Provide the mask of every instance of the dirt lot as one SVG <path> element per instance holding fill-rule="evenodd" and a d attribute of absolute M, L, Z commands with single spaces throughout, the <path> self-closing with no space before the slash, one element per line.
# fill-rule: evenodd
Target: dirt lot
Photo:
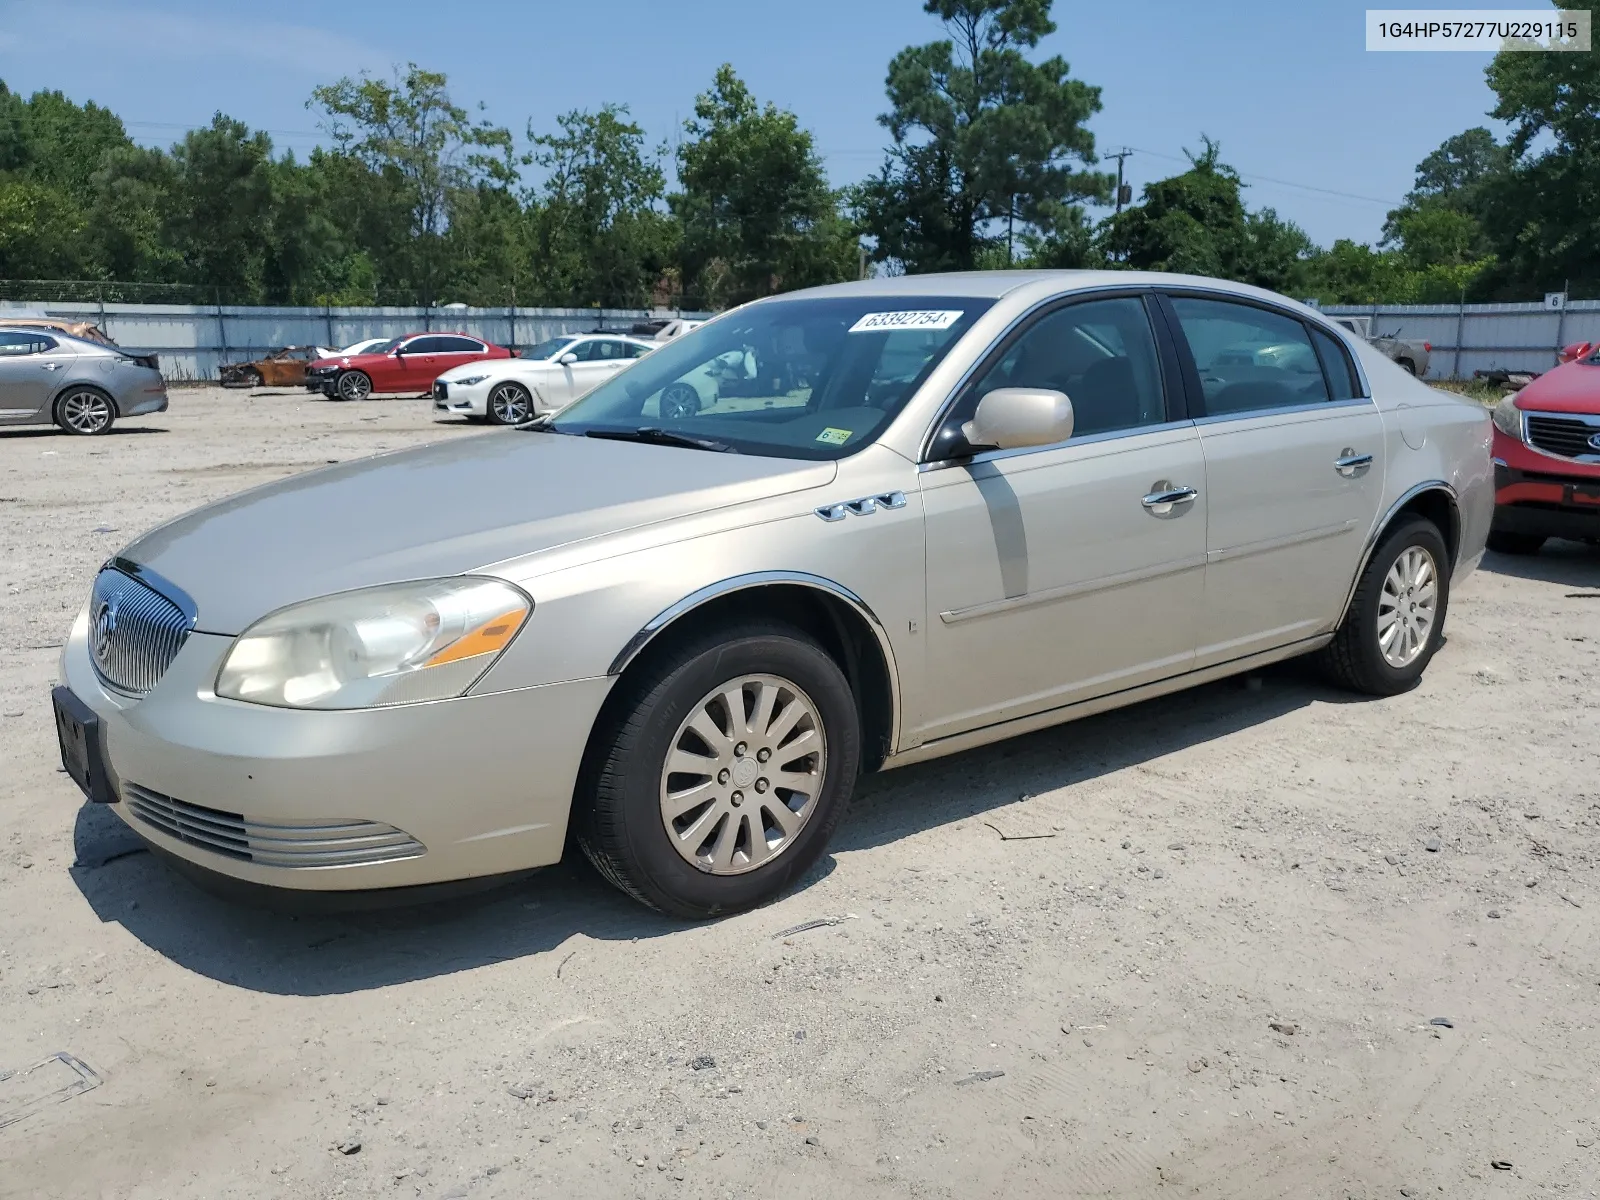
<path fill-rule="evenodd" d="M 65 1065 L 3 1080 L 61 1050 L 98 1071 L 103 1084 L 0 1128 L 0 1196 L 145 1197 L 903 1196 L 1494 1197 L 1594 1195 L 1600 1175 L 1600 823 L 1600 554 L 1564 543 L 1529 561 L 1492 560 L 1453 596 L 1448 643 L 1417 692 L 1386 702 L 1353 702 L 1293 668 L 1210 688 L 867 782 L 828 859 L 796 892 L 767 910 L 696 927 L 646 914 L 572 863 L 492 896 L 419 911 L 296 918 L 231 906 L 196 890 L 149 855 L 103 810 L 87 810 L 59 768 L 47 702 L 59 644 L 100 560 L 143 528 L 200 503 L 289 472 L 439 437 L 517 435 L 432 424 L 422 400 L 335 405 L 304 396 L 179 391 L 172 412 L 99 440 L 0 431 L 0 1120 L 69 1078 Z"/>

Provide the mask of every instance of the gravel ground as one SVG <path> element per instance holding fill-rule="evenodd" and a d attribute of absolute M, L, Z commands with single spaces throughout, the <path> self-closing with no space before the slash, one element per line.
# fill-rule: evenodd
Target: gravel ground
<path fill-rule="evenodd" d="M 106 812 L 87 810 L 59 767 L 47 701 L 59 644 L 99 562 L 142 528 L 222 495 L 312 466 L 443 437 L 516 435 L 431 423 L 425 401 L 329 404 L 294 393 L 175 392 L 173 410 L 102 439 L 0 431 L 0 1196 L 145 1197 L 905 1196 L 1488 1197 L 1594 1194 L 1600 1170 L 1599 736 L 1600 554 L 1564 543 L 1531 560 L 1491 560 L 1454 595 L 1446 645 L 1417 691 L 1389 701 L 1352 701 L 1291 666 L 867 781 L 827 860 L 791 895 L 765 910 L 696 927 L 671 923 L 610 892 L 583 864 L 565 864 L 499 893 L 425 909 L 350 916 L 275 915 L 211 899 L 154 859 Z M 63 1050 L 89 1065 L 104 1083 L 6 1122 L 74 1077 L 61 1062 L 5 1079 Z"/>

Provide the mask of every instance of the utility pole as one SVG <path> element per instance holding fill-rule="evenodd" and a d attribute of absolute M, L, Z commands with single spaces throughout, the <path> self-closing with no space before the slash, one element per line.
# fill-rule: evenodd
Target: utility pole
<path fill-rule="evenodd" d="M 1124 184 L 1124 160 L 1134 152 L 1131 148 L 1124 147 L 1118 151 L 1106 154 L 1108 158 L 1116 158 L 1118 163 L 1115 202 L 1115 212 L 1120 213 L 1125 203 L 1131 202 L 1131 187 Z"/>

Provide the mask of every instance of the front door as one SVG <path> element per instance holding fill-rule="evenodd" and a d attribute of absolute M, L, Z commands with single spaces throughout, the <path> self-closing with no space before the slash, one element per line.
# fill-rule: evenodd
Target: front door
<path fill-rule="evenodd" d="M 77 354 L 71 345 L 45 333 L 29 330 L 0 330 L 0 421 L 23 421 L 44 413 L 68 373 Z"/>
<path fill-rule="evenodd" d="M 576 343 L 568 348 L 561 358 L 572 356 L 577 360 L 571 363 L 562 363 L 559 385 L 562 391 L 562 403 L 568 403 L 586 394 L 612 374 L 607 365 L 607 347 L 612 344 L 608 340 L 591 338 Z"/>
<path fill-rule="evenodd" d="M 1074 436 L 1060 445 L 1020 451 L 996 451 L 928 465 L 920 476 L 927 521 L 926 710 L 919 738 L 925 742 L 1179 674 L 1192 664 L 1203 592 L 1207 511 L 1202 450 L 1197 432 L 1168 402 L 1180 389 L 1171 364 L 1165 372 L 1142 296 L 1130 295 L 1068 303 L 1035 319 L 988 364 L 935 436 L 935 459 L 986 392 L 1001 387 L 1047 387 L 1067 393 L 1075 408 Z"/>
<path fill-rule="evenodd" d="M 444 339 L 438 336 L 425 336 L 414 339 L 402 347 L 403 352 L 398 358 L 398 376 L 393 391 L 412 392 L 431 390 L 432 382 L 439 375 L 441 357 L 438 352 L 440 344 Z"/>
<path fill-rule="evenodd" d="M 1376 521 L 1383 491 L 1385 441 L 1382 421 L 1371 399 L 1362 396 L 1346 350 L 1332 336 L 1296 316 L 1271 308 L 1209 297 L 1176 295 L 1169 298 L 1205 405 L 1197 424 L 1205 456 L 1209 514 L 1205 613 L 1197 660 L 1201 667 L 1304 640 L 1333 628 L 1340 619 L 1368 534 Z"/>

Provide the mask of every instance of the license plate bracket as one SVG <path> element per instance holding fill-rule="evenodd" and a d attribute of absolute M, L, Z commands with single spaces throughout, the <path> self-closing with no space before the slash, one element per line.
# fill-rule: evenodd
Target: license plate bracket
<path fill-rule="evenodd" d="M 101 735 L 102 729 L 99 717 L 67 687 L 58 686 L 53 689 L 52 700 L 63 767 L 91 803 L 113 803 L 116 799 L 105 768 Z"/>

